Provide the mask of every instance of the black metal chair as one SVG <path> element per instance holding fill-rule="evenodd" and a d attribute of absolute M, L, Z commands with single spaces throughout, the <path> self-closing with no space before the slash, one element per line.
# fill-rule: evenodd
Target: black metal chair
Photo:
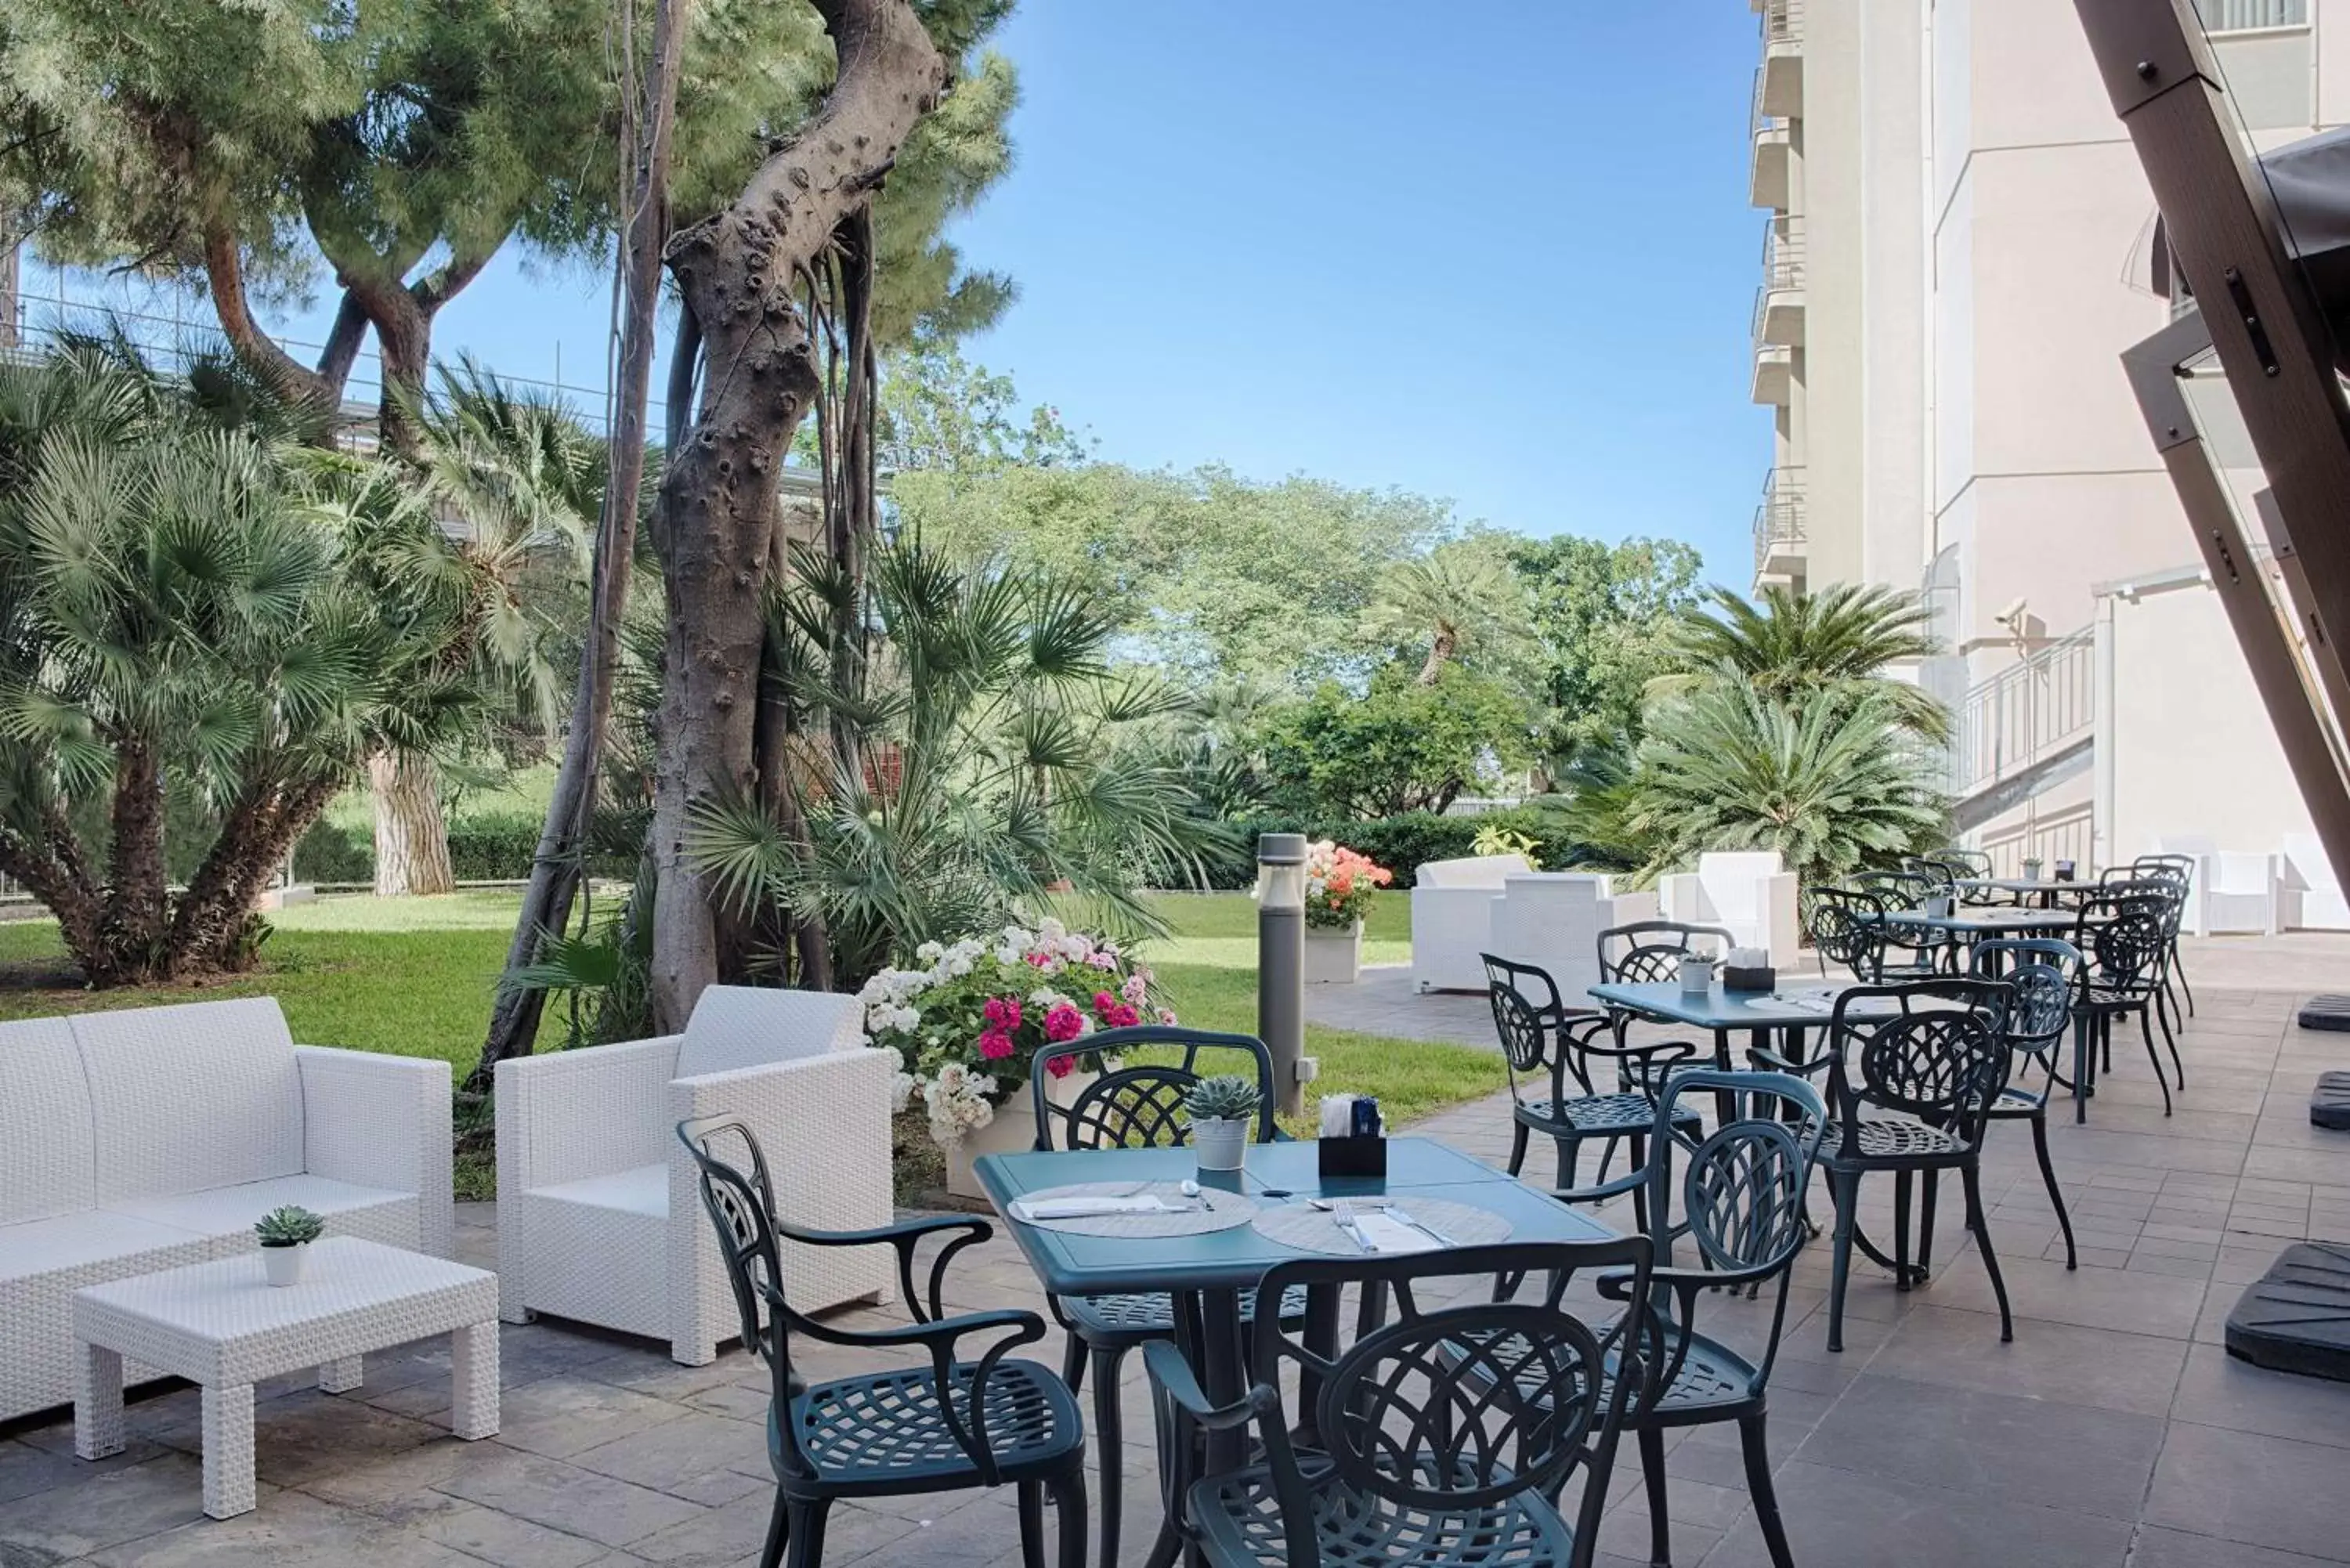
<path fill-rule="evenodd" d="M 1907 1291 L 1925 1272 L 1908 1257 L 1913 1180 L 1918 1174 L 1957 1169 L 1965 1187 L 1969 1223 L 2000 1304 L 2002 1342 L 2012 1339 L 2012 1320 L 1997 1259 L 1989 1239 L 1981 1193 L 1980 1163 L 1988 1105 L 2007 1078 L 2009 1051 L 2002 1033 L 2011 989 L 2005 981 L 1948 977 L 1897 984 L 1851 987 L 1839 994 L 1831 1016 L 1826 1052 L 1813 1064 L 1794 1064 L 1765 1050 L 1749 1052 L 1756 1066 L 1801 1075 L 1825 1074 L 1831 1123 L 1817 1163 L 1829 1178 L 1835 1208 L 1827 1349 L 1841 1352 L 1844 1309 L 1853 1245 L 1894 1272 L 1898 1289 Z M 1861 1179 L 1879 1172 L 1895 1177 L 1894 1255 L 1887 1257 L 1857 1231 Z"/>
<path fill-rule="evenodd" d="M 1650 1293 L 1650 1242 L 1638 1236 L 1594 1242 L 1506 1244 L 1397 1257 L 1295 1261 L 1268 1272 L 1263 1290 L 1358 1285 L 1394 1296 L 1395 1316 L 1334 1357 L 1319 1354 L 1278 1323 L 1260 1318 L 1253 1332 L 1255 1386 L 1239 1401 L 1212 1406 L 1176 1345 L 1154 1342 L 1144 1352 L 1157 1394 L 1168 1508 L 1188 1542 L 1214 1568 L 1589 1568 L 1623 1421 L 1653 1372 L 1654 1354 L 1626 1355 L 1625 1336 L 1639 1332 L 1647 1314 L 1629 1311 L 1612 1327 L 1588 1325 L 1561 1303 L 1567 1285 L 1582 1271 L 1624 1271 L 1623 1294 L 1638 1303 Z M 1255 1458 L 1222 1473 L 1197 1474 L 1189 1428 L 1232 1432 L 1255 1428 L 1260 1444 Z M 1455 1282 L 1482 1277 L 1545 1282 L 1539 1299 L 1438 1303 Z M 1295 1416 L 1284 1407 L 1283 1364 L 1295 1364 L 1299 1389 Z M 1570 1524 L 1562 1496 L 1580 1470 L 1584 1485 Z M 1292 1423 L 1318 1429 L 1318 1449 L 1300 1448 Z"/>
<path fill-rule="evenodd" d="M 2037 1164 L 2064 1234 L 2068 1271 L 2077 1267 L 2074 1231 L 2048 1146 L 2046 1117 L 2054 1089 L 2071 1086 L 2057 1069 L 2056 1052 L 2083 1023 L 2076 1011 L 2086 967 L 2082 952 L 2071 943 L 2049 938 L 1989 940 L 1975 946 L 1973 961 L 1978 975 L 1996 967 L 2013 992 L 2005 1017 L 2004 1038 L 2013 1055 L 2011 1074 L 1986 1113 L 1991 1122 L 2022 1120 L 2030 1123 Z M 1926 1215 L 1923 1247 L 1930 1247 L 1933 1218 L 1930 1199 Z"/>
<path fill-rule="evenodd" d="M 1180 1051 L 1180 1063 L 1135 1064 L 1105 1073 L 1065 1106 L 1053 1103 L 1046 1092 L 1045 1061 L 1070 1054 L 1067 1044 L 1046 1045 L 1035 1053 L 1031 1081 L 1039 1152 L 1061 1149 L 1163 1147 L 1185 1144 L 1191 1135 L 1181 1109 L 1190 1087 L 1208 1074 L 1200 1067 L 1202 1052 L 1237 1054 L 1250 1062 L 1261 1096 L 1255 1142 L 1275 1141 L 1274 1068 L 1269 1048 L 1254 1036 L 1168 1025 L 1141 1025 L 1097 1033 L 1081 1043 L 1088 1050 L 1111 1053 L 1156 1047 Z M 1101 1563 L 1118 1563 L 1122 1522 L 1122 1425 L 1120 1368 L 1128 1351 L 1175 1335 L 1173 1299 L 1167 1292 L 1084 1297 L 1047 1296 L 1054 1316 L 1066 1334 L 1062 1376 L 1073 1392 L 1082 1392 L 1089 1367 L 1092 1376 L 1095 1438 L 1098 1451 Z M 1301 1291 L 1284 1311 L 1301 1318 L 1306 1306 Z M 1243 1318 L 1253 1317 L 1254 1295 L 1243 1293 Z"/>
<path fill-rule="evenodd" d="M 1934 971 L 1917 963 L 1889 964 L 1887 956 L 1893 934 L 1889 927 L 1887 901 L 1877 893 L 1853 888 L 1825 887 L 1810 889 L 1811 913 L 1808 929 L 1824 973 L 1830 959 L 1845 966 L 1857 980 L 1869 984 L 1901 978 L 1922 978 Z"/>
<path fill-rule="evenodd" d="M 1083 1568 L 1087 1550 L 1084 1427 L 1074 1394 L 1045 1366 L 1007 1354 L 1044 1337 L 1045 1321 L 1033 1312 L 1004 1310 L 947 1316 L 941 1301 L 946 1266 L 956 1253 L 993 1234 L 987 1220 L 936 1217 L 858 1232 L 814 1232 L 784 1224 L 776 1216 L 768 1167 L 749 1126 L 737 1116 L 681 1121 L 675 1130 L 698 1165 L 702 1202 L 714 1228 L 742 1321 L 743 1341 L 767 1366 L 771 1386 L 767 1449 L 778 1491 L 760 1563 L 776 1568 L 788 1546 L 791 1568 L 816 1568 L 822 1557 L 828 1511 L 837 1501 L 1010 1485 L 1016 1487 L 1023 1548 L 1031 1568 L 1044 1563 L 1044 1503 L 1049 1495 L 1058 1514 L 1060 1568 Z M 812 1246 L 892 1246 L 911 1326 L 859 1332 L 827 1325 L 793 1311 L 785 1295 L 779 1238 Z M 795 1376 L 790 1356 L 794 1334 L 836 1346 L 926 1350 L 931 1364 L 808 1383 Z M 952 1234 L 932 1261 L 924 1293 L 915 1289 L 915 1257 L 921 1240 Z M 715 1147 L 736 1138 L 747 1155 L 749 1172 L 720 1157 Z M 999 1334 L 974 1360 L 957 1355 L 962 1340 Z"/>
<path fill-rule="evenodd" d="M 2178 895 L 2172 911 L 2170 937 L 2166 950 L 2163 995 L 2169 1011 L 2169 1020 L 2183 1030 L 2185 1017 L 2194 1014 L 2194 1002 L 2178 943 L 2186 908 L 2192 896 L 2192 882 L 2197 865 L 2196 857 L 2181 854 L 2160 854 L 2138 857 L 2130 868 L 2142 879 L 2175 882 Z M 2185 996 L 2185 1014 L 2180 1013 L 2178 997 L 2173 993 L 2170 981 L 2175 977 Z"/>
<path fill-rule="evenodd" d="M 2166 879 L 2116 883 L 2080 902 L 2072 942 L 2087 962 L 2079 1004 L 2086 1028 L 2076 1044 L 2076 1121 L 2083 1120 L 2099 1071 L 2111 1071 L 2112 1023 L 2118 1016 L 2136 1015 L 2164 1101 L 2166 1116 L 2172 1114 L 2170 1082 L 2155 1046 L 2152 1020 L 2160 1022 L 2183 1090 L 2183 1065 L 2158 1004 L 2178 893 L 2176 884 Z"/>
<path fill-rule="evenodd" d="M 1557 1187 L 1575 1185 L 1580 1146 L 1587 1139 L 1604 1139 L 1603 1175 L 1618 1141 L 1628 1141 L 1633 1165 L 1646 1163 L 1645 1140 L 1653 1122 L 1654 1101 L 1645 1087 L 1634 1086 L 1600 1094 L 1592 1077 L 1591 1058 L 1614 1061 L 1619 1085 L 1661 1082 L 1661 1072 L 1693 1057 L 1696 1047 L 1684 1041 L 1641 1046 L 1627 1044 L 1607 1012 L 1571 1017 L 1563 1012 L 1554 979 L 1542 969 L 1484 954 L 1490 1001 L 1511 1086 L 1513 1125 L 1510 1175 L 1520 1175 L 1531 1132 L 1540 1132 L 1553 1140 L 1557 1158 Z M 1698 1113 L 1689 1112 L 1691 1128 L 1699 1124 Z"/>
<path fill-rule="evenodd" d="M 1726 955 L 1736 940 L 1726 928 L 1659 919 L 1634 922 L 1601 930 L 1596 940 L 1597 965 L 1605 983 L 1662 983 L 1677 981 L 1680 960 L 1707 947 L 1717 960 Z M 1720 1065 L 1713 1044 L 1672 1043 L 1689 1045 L 1694 1059 L 1659 1059 L 1653 1066 L 1626 1047 L 1627 1030 L 1638 1014 L 1611 1002 L 1607 1007 L 1610 1030 L 1623 1056 L 1619 1063 L 1619 1089 L 1659 1087 L 1661 1077 L 1694 1066 Z"/>
<path fill-rule="evenodd" d="M 1794 1568 L 1776 1499 L 1767 1446 L 1766 1390 L 1783 1334 L 1793 1262 L 1813 1232 L 1804 1212 L 1804 1196 L 1828 1122 L 1818 1091 L 1802 1078 L 1781 1073 L 1700 1070 L 1677 1076 L 1659 1097 L 1646 1168 L 1617 1181 L 1561 1198 L 1579 1203 L 1646 1188 L 1649 1234 L 1658 1260 L 1650 1299 L 1661 1320 L 1661 1364 L 1649 1397 L 1628 1417 L 1639 1447 L 1651 1524 L 1650 1564 L 1669 1568 L 1671 1561 L 1663 1433 L 1671 1428 L 1736 1422 L 1751 1498 L 1774 1568 Z M 1744 1353 L 1697 1331 L 1698 1303 L 1711 1285 L 1754 1292 L 1773 1286 L 1773 1316 L 1758 1354 Z M 1742 1114 L 1701 1139 L 1686 1134 L 1672 1103 L 1680 1094 L 1702 1089 L 1731 1093 Z M 1684 1234 L 1699 1250 L 1702 1268 L 1673 1267 L 1673 1243 Z M 1681 1154 L 1682 1221 L 1670 1224 L 1676 1147 Z M 1626 1299 L 1618 1281 L 1602 1279 L 1601 1293 Z"/>
<path fill-rule="evenodd" d="M 1887 950 L 1881 962 L 1888 971 L 1923 975 L 1957 973 L 1960 940 L 1949 930 L 1896 919 L 1902 912 L 1921 909 L 1929 897 L 1955 890 L 1945 877 L 1901 872 L 1876 871 L 1860 873 L 1854 880 L 1854 887 L 1880 899 Z M 1898 950 L 1911 956 L 1897 960 L 1894 955 Z"/>

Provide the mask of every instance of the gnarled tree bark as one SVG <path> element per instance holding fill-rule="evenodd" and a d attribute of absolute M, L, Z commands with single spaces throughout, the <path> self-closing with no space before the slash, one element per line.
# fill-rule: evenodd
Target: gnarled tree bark
<path fill-rule="evenodd" d="M 697 802 L 754 794 L 758 674 L 764 631 L 763 603 L 776 515 L 777 475 L 795 429 L 820 389 L 807 323 L 793 299 L 795 283 L 833 243 L 844 220 L 863 212 L 917 120 L 937 105 L 947 67 L 907 0 L 816 0 L 839 58 L 836 83 L 822 110 L 761 166 L 734 203 L 671 242 L 668 266 L 705 337 L 705 384 L 691 432 L 671 459 L 655 538 L 667 571 L 669 610 L 652 848 L 658 869 L 650 987 L 657 1028 L 678 1029 L 720 969 L 716 917 L 708 886 L 684 857 L 691 816 Z"/>
<path fill-rule="evenodd" d="M 368 770 L 374 805 L 374 890 L 378 896 L 443 894 L 453 891 L 455 884 L 433 763 L 429 757 L 386 750 L 369 758 Z"/>

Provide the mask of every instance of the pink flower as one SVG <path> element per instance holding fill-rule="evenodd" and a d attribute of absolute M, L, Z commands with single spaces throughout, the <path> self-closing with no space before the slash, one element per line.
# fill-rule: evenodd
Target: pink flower
<path fill-rule="evenodd" d="M 1128 977 L 1119 989 L 1121 997 L 1128 1002 L 1139 1005 L 1145 1001 L 1148 993 L 1148 981 L 1140 973 Z"/>
<path fill-rule="evenodd" d="M 1066 1055 L 1049 1058 L 1046 1063 L 1046 1071 L 1055 1079 L 1066 1077 L 1076 1066 L 1076 1058 Z"/>
<path fill-rule="evenodd" d="M 989 997 L 984 1003 L 983 1013 L 988 1023 L 999 1030 L 1007 1031 L 1017 1029 L 1022 1023 L 1023 1013 L 1021 1002 L 1015 997 Z"/>
<path fill-rule="evenodd" d="M 1047 951 L 1040 950 L 1029 952 L 1025 956 L 1025 961 L 1041 971 L 1055 967 L 1058 961 L 1055 956 Z"/>
<path fill-rule="evenodd" d="M 1045 1033 L 1049 1043 L 1064 1043 L 1077 1038 L 1084 1031 L 1084 1019 L 1075 1007 L 1065 1002 L 1056 1003 L 1048 1011 L 1045 1022 Z"/>
<path fill-rule="evenodd" d="M 1118 954 L 1107 949 L 1093 952 L 1087 961 L 1092 967 L 1104 971 L 1115 972 L 1118 965 Z"/>
<path fill-rule="evenodd" d="M 1114 1028 L 1135 1027 L 1139 1022 L 1139 1013 L 1134 1006 L 1119 1003 L 1103 1012 L 1104 1023 Z"/>
<path fill-rule="evenodd" d="M 1097 1014 L 1106 1017 L 1118 1000 L 1107 991 L 1097 992 L 1093 998 L 1093 1006 Z"/>
<path fill-rule="evenodd" d="M 1013 1054 L 1015 1048 L 1011 1036 L 1000 1029 L 991 1029 L 981 1033 L 979 1046 L 983 1057 L 992 1060 L 999 1060 Z"/>
<path fill-rule="evenodd" d="M 1162 1024 L 1171 1025 L 1177 1023 L 1177 1016 L 1174 1010 L 1163 1007 L 1158 1010 L 1158 1020 Z"/>

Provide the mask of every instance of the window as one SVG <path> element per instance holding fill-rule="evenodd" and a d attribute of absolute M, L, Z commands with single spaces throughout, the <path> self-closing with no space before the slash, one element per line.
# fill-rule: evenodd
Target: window
<path fill-rule="evenodd" d="M 2209 33 L 2216 33 L 2302 26 L 2308 25 L 2308 0 L 2196 0 L 2197 10 Z"/>

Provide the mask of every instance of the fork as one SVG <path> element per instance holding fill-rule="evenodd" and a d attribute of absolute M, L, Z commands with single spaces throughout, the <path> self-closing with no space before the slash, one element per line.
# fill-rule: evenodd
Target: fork
<path fill-rule="evenodd" d="M 1350 1239 L 1360 1252 L 1368 1253 L 1373 1250 L 1356 1227 L 1355 1203 L 1350 1199 L 1340 1199 L 1331 1200 L 1328 1205 L 1336 1227 Z"/>

